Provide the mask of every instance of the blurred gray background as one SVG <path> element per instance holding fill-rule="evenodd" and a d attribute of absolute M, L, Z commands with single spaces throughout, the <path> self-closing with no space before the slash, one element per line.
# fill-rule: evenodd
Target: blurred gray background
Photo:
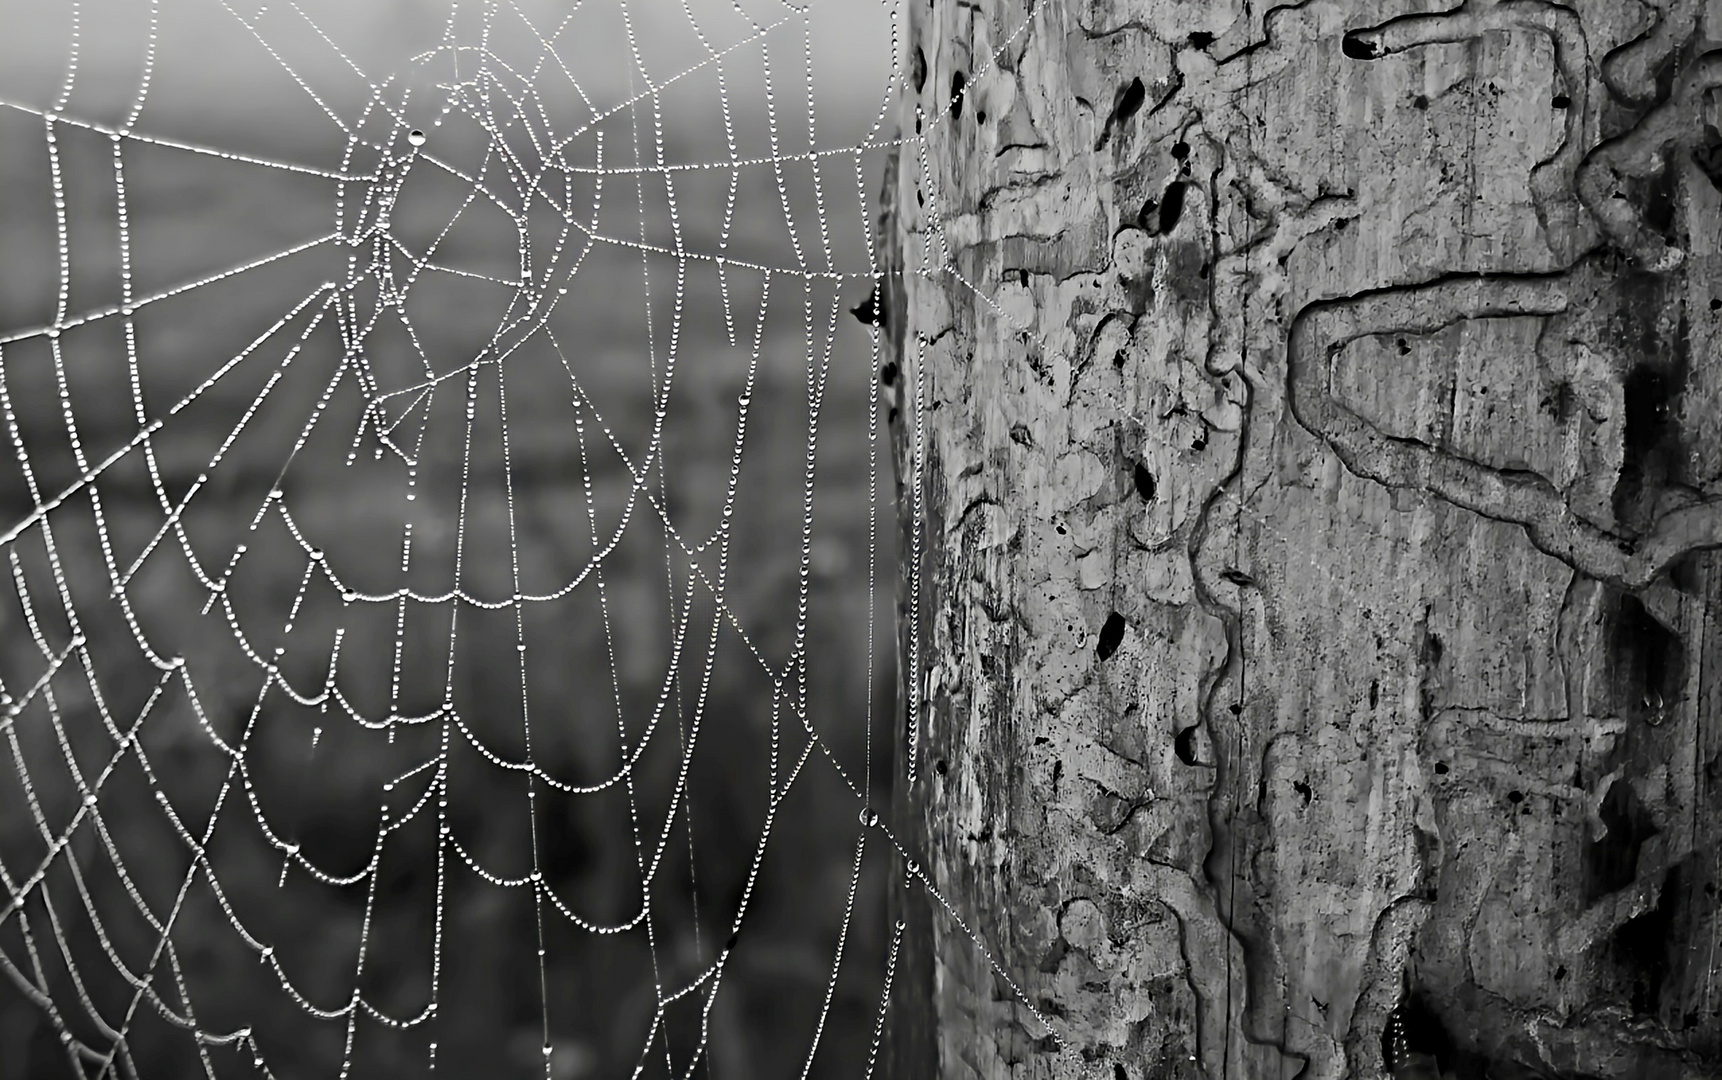
<path fill-rule="evenodd" d="M 845 311 L 865 300 L 883 150 L 824 154 L 889 138 L 875 127 L 891 81 L 891 10 L 871 0 L 816 0 L 807 12 L 761 0 L 586 0 L 585 4 L 374 2 L 0 0 L 0 373 L 12 452 L 1 456 L 0 681 L 11 705 L 0 752 L 0 1079 L 110 1075 L 419 1076 L 451 1077 L 682 1075 L 709 1030 L 698 1076 L 798 1076 L 813 1044 L 846 914 L 847 940 L 812 1075 L 862 1075 L 889 944 L 881 884 L 890 864 L 875 832 L 850 906 L 861 807 L 888 802 L 891 678 L 889 467 L 867 438 L 876 366 L 867 329 Z M 692 992 L 655 1019 L 655 997 L 697 979 L 723 948 L 747 900 L 716 1000 Z M 557 910 L 549 896 L 595 924 L 628 923 L 648 897 L 650 917 L 622 933 L 591 933 Z M 204 1032 L 238 1039 L 199 1040 L 160 1011 L 138 984 Z M 810 445 L 817 470 L 806 544 L 803 494 Z"/>

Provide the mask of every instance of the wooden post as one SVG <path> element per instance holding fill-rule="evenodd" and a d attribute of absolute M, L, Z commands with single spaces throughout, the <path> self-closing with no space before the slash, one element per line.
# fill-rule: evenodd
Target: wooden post
<path fill-rule="evenodd" d="M 1400 1076 L 1695 1078 L 1722 1074 L 1722 950 L 1716 893 L 1722 833 L 1722 693 L 1718 692 L 1722 509 L 1722 7 L 1693 0 L 1624 4 L 1467 0 L 1441 14 L 1354 0 L 1271 5 L 1229 0 L 917 0 L 909 5 L 901 148 L 887 180 L 887 383 L 900 515 L 898 795 L 888 824 L 915 864 L 899 868 L 904 939 L 890 1029 L 896 1077 L 1375 1078 L 1397 1064 Z M 1384 1064 L 1382 1039 L 1395 1008 L 1411 1047 Z"/>

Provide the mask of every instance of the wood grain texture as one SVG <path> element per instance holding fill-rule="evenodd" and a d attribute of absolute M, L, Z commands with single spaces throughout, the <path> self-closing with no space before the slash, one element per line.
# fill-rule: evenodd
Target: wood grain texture
<path fill-rule="evenodd" d="M 1328 1079 L 1382 1076 L 1382 1028 L 1408 984 L 1428 1003 L 1452 1046 L 1416 1067 L 1475 1077 L 1690 1077 L 1722 1074 L 1722 969 L 1716 894 L 1722 822 L 1722 723 L 1714 614 L 1722 587 L 1722 133 L 1722 6 L 1691 0 L 1245 3 L 1241 0 L 916 0 L 908 5 L 900 150 L 886 184 L 888 380 L 899 511 L 900 732 L 893 832 L 915 863 L 896 896 L 906 927 L 891 1034 L 895 1076 Z"/>

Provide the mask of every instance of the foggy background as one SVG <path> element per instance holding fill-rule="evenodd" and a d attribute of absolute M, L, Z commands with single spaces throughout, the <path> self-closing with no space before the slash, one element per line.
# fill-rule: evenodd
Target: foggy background
<path fill-rule="evenodd" d="M 656 0 L 443 5 L 426 0 L 161 1 L 101 0 L 0 0 L 0 395 L 10 453 L 0 455 L 0 887 L 0 1080 L 93 1076 L 412 1076 L 448 1077 L 682 1075 L 705 1037 L 702 1077 L 798 1076 L 812 1048 L 847 911 L 847 938 L 812 1076 L 863 1075 L 885 969 L 887 844 L 873 830 L 849 911 L 861 808 L 888 802 L 892 687 L 890 467 L 868 438 L 876 359 L 850 308 L 865 300 L 883 151 L 806 156 L 891 138 L 875 126 L 891 80 L 891 10 L 871 0 L 815 0 L 806 18 L 783 3 Z M 699 988 L 655 1015 L 656 984 L 672 994 L 710 970 L 747 903 L 715 1000 Z M 810 445 L 817 469 L 805 546 L 803 499 Z"/>

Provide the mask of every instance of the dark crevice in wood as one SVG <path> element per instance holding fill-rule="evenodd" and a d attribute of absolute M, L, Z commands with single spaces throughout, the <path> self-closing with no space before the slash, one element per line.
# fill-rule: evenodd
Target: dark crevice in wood
<path fill-rule="evenodd" d="M 1113 108 L 1106 120 L 1095 146 L 1096 151 L 1104 149 L 1110 140 L 1115 127 L 1121 125 L 1138 112 L 1146 99 L 1146 89 L 1138 76 L 1119 89 L 1116 95 Z"/>
<path fill-rule="evenodd" d="M 1631 885 L 1636 878 L 1640 851 L 1648 841 L 1660 832 L 1651 815 L 1627 781 L 1617 780 L 1611 784 L 1602 801 L 1599 816 L 1608 829 L 1602 840 L 1587 843 L 1585 850 L 1585 900 L 1590 902 Z"/>
<path fill-rule="evenodd" d="M 1156 234 L 1162 236 L 1170 234 L 1176 227 L 1182 216 L 1186 191 L 1186 183 L 1176 180 L 1168 184 L 1160 200 L 1156 223 Z"/>
<path fill-rule="evenodd" d="M 1133 485 L 1140 498 L 1145 502 L 1152 502 L 1156 494 L 1156 484 L 1154 474 L 1143 464 L 1139 462 L 1134 465 L 1133 472 Z"/>
<path fill-rule="evenodd" d="M 1125 619 L 1120 613 L 1113 611 L 1108 616 L 1099 633 L 1096 649 L 1097 658 L 1103 662 L 1109 659 L 1117 651 L 1123 640 L 1127 624 Z"/>

